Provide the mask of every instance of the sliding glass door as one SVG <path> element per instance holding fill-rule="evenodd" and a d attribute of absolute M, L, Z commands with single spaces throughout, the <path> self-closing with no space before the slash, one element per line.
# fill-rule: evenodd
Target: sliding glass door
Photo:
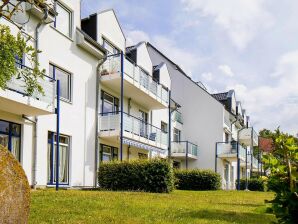
<path fill-rule="evenodd" d="M 68 185 L 69 183 L 69 164 L 70 138 L 67 136 L 61 135 L 59 139 L 59 184 L 63 184 Z M 56 134 L 52 132 L 49 132 L 48 137 L 48 184 L 55 184 L 56 182 L 56 144 Z"/>
<path fill-rule="evenodd" d="M 0 120 L 0 145 L 1 145 L 7 148 L 15 157 L 18 161 L 20 161 L 21 155 L 21 126 L 22 125 L 11 122 L 2 120 Z"/>

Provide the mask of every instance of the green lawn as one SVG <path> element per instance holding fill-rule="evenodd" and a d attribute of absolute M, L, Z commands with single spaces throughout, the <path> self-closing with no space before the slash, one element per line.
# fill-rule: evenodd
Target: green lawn
<path fill-rule="evenodd" d="M 161 194 L 130 192 L 85 191 L 77 190 L 60 190 L 58 193 L 53 190 L 39 190 L 32 192 L 30 220 L 30 223 L 110 223 L 132 224 L 139 223 L 177 223 L 181 224 L 202 223 L 251 223 L 256 224 L 260 223 L 265 224 L 275 220 L 273 215 L 265 213 L 266 207 L 264 200 L 274 198 L 272 193 L 253 192 L 219 191 L 200 192 L 188 191 L 175 191 L 169 194 Z"/>

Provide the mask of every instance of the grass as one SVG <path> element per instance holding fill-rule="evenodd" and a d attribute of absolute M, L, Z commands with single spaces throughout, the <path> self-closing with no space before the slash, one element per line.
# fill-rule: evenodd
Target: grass
<path fill-rule="evenodd" d="M 97 191 L 63 190 L 56 192 L 53 190 L 40 190 L 32 192 L 30 218 L 30 223 L 107 223 L 111 224 L 116 223 L 126 224 L 149 223 L 191 224 L 194 223 L 232 223 L 251 224 L 260 223 L 265 224 L 275 220 L 274 215 L 265 213 L 266 207 L 264 200 L 273 198 L 273 193 L 234 191 L 203 191 L 199 192 L 191 191 L 175 191 L 169 194 L 159 194 L 136 192 L 119 192 Z"/>

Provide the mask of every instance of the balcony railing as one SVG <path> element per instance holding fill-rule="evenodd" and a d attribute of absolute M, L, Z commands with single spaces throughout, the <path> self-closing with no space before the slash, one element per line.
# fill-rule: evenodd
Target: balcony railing
<path fill-rule="evenodd" d="M 38 84 L 42 87 L 44 94 L 41 93 L 36 90 L 30 97 L 35 98 L 33 99 L 39 100 L 46 103 L 50 106 L 54 106 L 55 86 L 55 81 L 54 79 L 50 77 L 45 75 L 43 78 L 38 78 Z M 26 91 L 26 84 L 24 78 L 20 77 L 20 78 L 16 77 L 12 77 L 12 78 L 7 84 L 7 89 L 16 92 L 24 96 L 28 96 L 27 92 Z M 32 69 L 16 61 L 16 65 L 17 69 L 25 69 L 32 70 Z"/>
<path fill-rule="evenodd" d="M 157 100 L 159 100 L 167 104 L 168 102 L 169 97 L 169 93 L 168 89 L 164 87 L 160 84 L 153 80 L 153 78 L 146 73 L 143 69 L 138 66 L 128 58 L 124 57 L 123 65 L 124 67 L 124 74 L 128 80 L 130 80 L 133 84 L 139 88 L 143 88 L 147 91 L 153 94 Z M 110 55 L 107 59 L 102 66 L 101 72 L 101 76 L 103 77 L 107 75 L 118 74 L 119 74 L 120 77 L 121 69 L 121 56 L 122 55 L 119 54 L 115 55 Z"/>
<path fill-rule="evenodd" d="M 239 158 L 240 158 L 245 161 L 246 157 L 246 149 L 240 144 L 235 141 L 233 142 L 225 142 L 217 143 L 217 155 L 221 155 L 226 154 L 226 155 L 231 154 L 237 154 L 237 144 L 238 146 L 239 154 Z"/>
<path fill-rule="evenodd" d="M 124 134 L 131 134 L 135 140 L 144 141 L 145 139 L 148 143 L 156 145 L 168 145 L 168 133 L 163 131 L 159 128 L 147 123 L 140 119 L 124 112 L 123 121 L 123 126 Z M 100 122 L 99 127 L 99 131 L 120 131 L 120 112 L 114 112 L 110 113 L 101 113 L 99 121 Z"/>
<path fill-rule="evenodd" d="M 181 112 L 177 111 L 174 111 L 173 114 L 173 120 L 180 123 L 181 124 L 183 124 L 182 116 Z"/>
<path fill-rule="evenodd" d="M 198 147 L 197 145 L 192 143 L 188 141 L 181 141 L 179 142 L 172 142 L 172 153 L 182 153 L 186 154 L 187 151 L 188 153 L 189 154 L 197 157 L 198 155 Z"/>

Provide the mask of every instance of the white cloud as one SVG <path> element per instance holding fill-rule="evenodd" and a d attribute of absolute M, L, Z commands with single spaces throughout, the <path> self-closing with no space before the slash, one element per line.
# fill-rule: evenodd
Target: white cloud
<path fill-rule="evenodd" d="M 223 74 L 227 76 L 232 77 L 234 76 L 234 74 L 231 68 L 229 67 L 231 66 L 225 65 L 219 65 L 218 68 Z"/>
<path fill-rule="evenodd" d="M 213 22 L 222 28 L 227 34 L 234 44 L 238 49 L 242 49 L 246 48 L 247 44 L 252 41 L 259 31 L 272 26 L 273 22 L 272 16 L 265 10 L 264 6 L 265 0 L 181 0 L 184 5 L 184 9 L 188 12 L 195 12 L 199 19 L 203 16 L 209 17 L 213 18 Z"/>
<path fill-rule="evenodd" d="M 205 72 L 207 73 L 202 73 L 201 76 L 204 80 L 209 82 L 213 80 L 213 74 L 209 72 Z"/>
<path fill-rule="evenodd" d="M 188 75 L 192 76 L 192 71 L 195 71 L 198 64 L 202 62 L 204 59 L 199 57 L 198 55 L 195 55 L 184 49 L 179 47 L 176 42 L 168 37 L 160 35 L 157 35 L 152 38 L 153 42 L 156 46 L 159 49 L 172 60 L 180 66 Z"/>
<path fill-rule="evenodd" d="M 298 80 L 298 50 L 284 54 L 281 56 L 276 66 L 273 76 L 269 76 L 270 81 L 275 81 L 275 86 L 263 85 L 250 88 L 242 84 L 238 84 L 227 86 L 227 89 L 234 89 L 236 92 L 236 96 L 239 100 L 243 100 L 248 113 L 253 114 L 252 120 L 256 123 L 259 128 L 264 128 L 264 127 L 273 129 L 278 127 L 280 125 L 282 129 L 284 128 L 291 133 L 294 134 L 298 133 L 297 119 L 298 115 L 298 90 L 297 86 Z"/>
<path fill-rule="evenodd" d="M 143 31 L 139 30 L 128 30 L 130 31 L 126 31 L 127 45 L 128 46 L 134 45 L 142 41 L 150 41 L 150 38 L 148 34 Z"/>

